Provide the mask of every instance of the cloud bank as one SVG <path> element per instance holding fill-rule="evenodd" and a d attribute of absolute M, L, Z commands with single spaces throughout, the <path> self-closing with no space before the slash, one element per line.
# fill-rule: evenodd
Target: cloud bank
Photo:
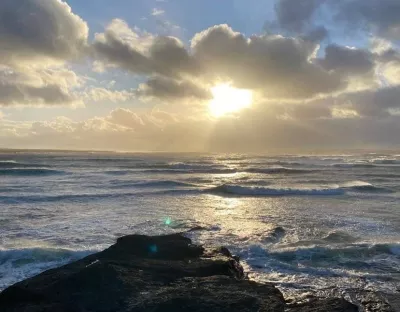
<path fill-rule="evenodd" d="M 400 38 L 400 3 L 395 0 L 276 0 L 275 19 L 267 23 L 267 31 L 249 35 L 239 32 L 226 24 L 215 25 L 198 32 L 189 40 L 147 32 L 118 18 L 111 21 L 89 40 L 89 26 L 66 2 L 59 0 L 5 0 L 0 3 L 0 107 L 6 108 L 26 106 L 49 107 L 60 105 L 75 107 L 82 106 L 87 102 L 103 102 L 114 103 L 114 108 L 109 114 L 91 118 L 79 122 L 61 116 L 52 120 L 32 122 L 14 122 L 4 115 L 0 121 L 0 144 L 4 146 L 22 146 L 88 148 L 135 150 L 204 151 L 265 151 L 272 147 L 282 148 L 325 147 L 382 147 L 400 144 L 396 134 L 400 116 L 400 54 L 398 45 Z M 236 88 L 251 90 L 254 100 L 251 107 L 217 120 L 209 116 L 208 104 L 212 99 L 211 89 L 217 85 L 227 83 Z M 87 83 L 87 79 L 74 72 L 73 66 L 87 61 L 93 64 L 93 70 L 99 75 L 119 74 L 129 77 L 133 84 L 124 89 Z M 339 33 L 354 37 L 354 46 L 345 45 L 335 41 Z M 143 104 L 140 110 L 127 104 L 135 101 Z M 362 33 L 369 43 L 361 43 L 356 39 Z M 151 13 L 156 16 L 165 13 L 156 9 Z"/>

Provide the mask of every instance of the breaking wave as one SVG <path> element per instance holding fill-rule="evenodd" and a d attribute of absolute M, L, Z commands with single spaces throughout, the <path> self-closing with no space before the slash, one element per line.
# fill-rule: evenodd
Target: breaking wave
<path fill-rule="evenodd" d="M 400 160 L 396 159 L 374 159 L 370 161 L 371 163 L 376 164 L 381 164 L 386 165 L 384 164 L 391 165 L 396 165 L 400 164 Z"/>
<path fill-rule="evenodd" d="M 275 188 L 253 187 L 247 187 L 236 185 L 232 185 L 226 184 L 219 186 L 215 187 L 208 190 L 208 192 L 218 194 L 222 194 L 242 196 L 307 196 L 323 196 L 338 195 L 342 195 L 346 192 L 342 189 L 338 188 L 312 189 L 290 188 Z"/>
<path fill-rule="evenodd" d="M 325 196 L 344 195 L 347 191 L 364 192 L 386 192 L 390 194 L 391 190 L 374 186 L 366 182 L 360 181 L 352 181 L 354 182 L 349 182 L 342 185 L 328 187 L 308 188 L 297 188 L 293 187 L 281 188 L 252 186 L 248 186 L 225 184 L 208 189 L 207 192 L 212 193 L 219 194 L 243 196 Z"/>
<path fill-rule="evenodd" d="M 279 251 L 280 252 L 271 252 L 270 256 L 277 258 L 284 261 L 298 261 L 302 259 L 309 259 L 312 261 L 318 261 L 330 259 L 341 259 L 345 258 L 350 259 L 356 258 L 360 259 L 373 257 L 379 255 L 399 256 L 399 245 L 395 244 L 353 244 L 346 247 L 337 248 L 317 246 L 306 248 L 297 248 Z"/>
<path fill-rule="evenodd" d="M 0 250 L 0 276 L 2 277 L 0 280 L 0 291 L 6 287 L 23 279 L 28 278 L 40 273 L 45 270 L 60 266 L 69 262 L 78 260 L 86 256 L 95 252 L 87 250 L 78 251 L 65 249 L 47 248 L 24 248 L 18 249 Z"/>
<path fill-rule="evenodd" d="M 351 181 L 353 182 L 348 182 L 341 185 L 341 188 L 360 192 L 373 192 L 390 193 L 393 191 L 391 190 L 386 188 L 380 187 L 375 186 L 367 182 L 359 181 Z"/>

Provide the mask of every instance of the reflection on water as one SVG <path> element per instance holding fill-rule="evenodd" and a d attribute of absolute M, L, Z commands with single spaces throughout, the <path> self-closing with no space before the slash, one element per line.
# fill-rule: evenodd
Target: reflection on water
<path fill-rule="evenodd" d="M 288 293 L 300 290 L 338 286 L 343 289 L 356 286 L 388 291 L 400 286 L 400 212 L 398 208 L 400 188 L 400 156 L 385 155 L 283 156 L 278 157 L 235 155 L 165 155 L 159 154 L 125 155 L 76 155 L 6 154 L 0 156 L 1 179 L 0 200 L 2 218 L 0 230 L 0 289 L 23 278 L 107 247 L 122 235 L 136 233 L 155 235 L 193 230 L 187 234 L 196 242 L 211 245 L 224 245 L 240 256 L 251 277 L 263 281 L 273 281 Z"/>

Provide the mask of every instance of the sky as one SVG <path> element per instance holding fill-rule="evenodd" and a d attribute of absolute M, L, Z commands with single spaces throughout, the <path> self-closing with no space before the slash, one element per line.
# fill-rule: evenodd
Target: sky
<path fill-rule="evenodd" d="M 219 152 L 267 152 L 272 150 L 373 149 L 400 148 L 400 0 L 114 0 L 1 0 L 0 5 L 0 148 L 76 149 L 126 151 Z"/>

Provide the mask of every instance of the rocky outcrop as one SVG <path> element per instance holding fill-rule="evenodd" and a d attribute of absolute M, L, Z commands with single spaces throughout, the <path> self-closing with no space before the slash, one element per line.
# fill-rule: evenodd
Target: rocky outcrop
<path fill-rule="evenodd" d="M 179 234 L 155 237 L 133 235 L 120 238 L 117 243 L 104 251 L 59 268 L 53 269 L 9 287 L 0 294 L 0 311 L 26 312 L 53 311 L 63 312 L 112 311 L 150 311 L 154 312 L 205 311 L 230 311 L 274 311 L 281 312 L 285 311 L 304 312 L 313 311 L 334 312 L 357 311 L 357 307 L 342 299 L 317 299 L 304 303 L 287 305 L 280 291 L 271 284 L 260 284 L 246 279 L 242 268 L 238 261 L 226 248 L 208 249 L 201 246 L 193 245 L 189 239 Z"/>

